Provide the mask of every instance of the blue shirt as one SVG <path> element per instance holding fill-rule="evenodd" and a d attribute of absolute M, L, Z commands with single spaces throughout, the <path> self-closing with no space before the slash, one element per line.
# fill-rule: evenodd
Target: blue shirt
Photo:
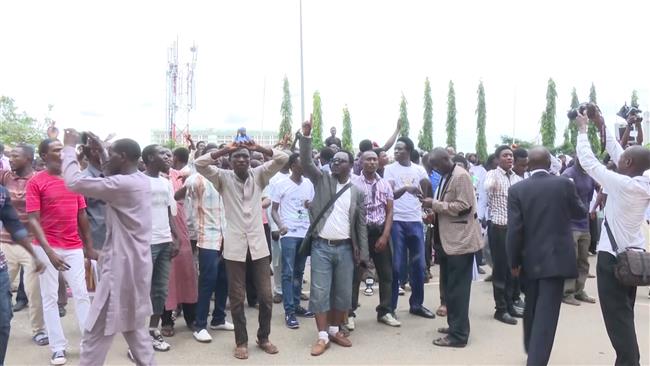
<path fill-rule="evenodd" d="M 576 187 L 577 193 L 585 207 L 589 207 L 592 199 L 595 188 L 595 181 L 586 173 L 576 168 L 576 166 L 571 166 L 562 173 L 562 176 L 572 179 Z M 575 231 L 585 232 L 589 232 L 589 220 L 587 215 L 585 218 L 577 220 L 571 220 L 572 229 Z"/>
<path fill-rule="evenodd" d="M 442 177 L 441 176 L 441 175 L 434 171 L 432 171 L 432 172 L 429 178 L 430 178 L 431 183 L 432 187 L 432 192 L 435 192 L 437 188 L 440 183 Z"/>
<path fill-rule="evenodd" d="M 0 185 L 0 223 L 11 235 L 14 243 L 27 237 L 28 233 L 27 231 L 20 221 L 17 213 L 11 204 L 10 196 L 8 191 L 5 187 Z M 6 259 L 1 249 L 0 251 L 0 271 L 3 271 L 7 269 Z"/>

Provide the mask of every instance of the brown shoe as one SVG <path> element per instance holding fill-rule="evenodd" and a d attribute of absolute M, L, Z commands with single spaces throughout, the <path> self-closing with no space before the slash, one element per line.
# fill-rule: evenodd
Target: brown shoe
<path fill-rule="evenodd" d="M 330 333 L 329 337 L 330 341 L 331 341 L 343 347 L 351 347 L 352 345 L 351 341 L 341 332 L 340 331 L 335 334 L 336 335 L 331 335 Z"/>
<path fill-rule="evenodd" d="M 322 339 L 318 339 L 316 343 L 312 346 L 311 353 L 312 356 L 318 356 L 322 354 L 329 348 L 330 344 L 330 343 Z"/>
<path fill-rule="evenodd" d="M 258 347 L 268 354 L 276 354 L 279 352 L 277 347 L 274 345 L 268 340 L 262 342 L 258 340 L 257 343 Z"/>
<path fill-rule="evenodd" d="M 236 347 L 233 354 L 235 358 L 242 360 L 244 360 L 248 359 L 249 355 L 248 354 L 248 348 L 246 345 L 242 345 Z"/>

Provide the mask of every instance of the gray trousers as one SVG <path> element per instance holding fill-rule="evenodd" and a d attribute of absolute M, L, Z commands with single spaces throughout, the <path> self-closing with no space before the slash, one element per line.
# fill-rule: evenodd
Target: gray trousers
<path fill-rule="evenodd" d="M 106 316 L 108 300 L 107 300 L 92 330 L 84 332 L 81 343 L 80 366 L 88 366 L 101 365 L 105 364 L 106 357 L 112 343 L 115 334 L 105 335 Z M 140 328 L 134 331 L 124 332 L 122 334 L 126 341 L 137 365 L 147 366 L 156 364 L 154 357 L 154 351 L 152 345 L 152 341 L 143 319 L 142 323 Z"/>
<path fill-rule="evenodd" d="M 577 261 L 578 277 L 577 279 L 569 279 L 565 281 L 564 290 L 565 294 L 580 294 L 584 293 L 585 284 L 588 277 L 590 265 L 589 262 L 589 249 L 591 242 L 591 237 L 589 232 L 573 231 L 573 237 L 575 245 Z"/>

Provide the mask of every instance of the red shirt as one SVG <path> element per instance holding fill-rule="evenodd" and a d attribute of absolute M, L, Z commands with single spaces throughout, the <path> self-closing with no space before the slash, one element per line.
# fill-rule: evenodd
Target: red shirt
<path fill-rule="evenodd" d="M 26 201 L 25 195 L 27 182 L 37 173 L 35 172 L 25 177 L 20 177 L 10 170 L 0 171 L 0 185 L 3 185 L 9 192 L 12 205 L 17 212 L 20 220 L 23 225 L 27 228 L 27 213 L 25 209 Z M 10 234 L 5 230 L 1 230 L 0 235 L 0 243 L 5 243 L 10 244 L 14 242 Z M 30 240 L 32 239 L 31 232 L 30 234 Z"/>
<path fill-rule="evenodd" d="M 79 249 L 83 247 L 78 231 L 78 211 L 87 207 L 83 195 L 69 191 L 65 186 L 64 180 L 60 177 L 50 175 L 46 170 L 38 173 L 28 181 L 26 189 L 26 213 L 40 212 L 40 223 L 49 244 L 52 248 L 73 249 Z"/>

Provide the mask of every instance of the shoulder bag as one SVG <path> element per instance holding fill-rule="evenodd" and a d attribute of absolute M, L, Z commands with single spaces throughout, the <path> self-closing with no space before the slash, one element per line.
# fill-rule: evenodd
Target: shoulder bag
<path fill-rule="evenodd" d="M 614 268 L 614 273 L 619 282 L 626 286 L 646 286 L 650 285 L 650 254 L 644 250 L 640 251 L 629 248 L 618 254 L 618 246 L 606 219 L 605 218 L 604 224 L 611 244 L 613 249 L 617 254 L 617 262 Z"/>

